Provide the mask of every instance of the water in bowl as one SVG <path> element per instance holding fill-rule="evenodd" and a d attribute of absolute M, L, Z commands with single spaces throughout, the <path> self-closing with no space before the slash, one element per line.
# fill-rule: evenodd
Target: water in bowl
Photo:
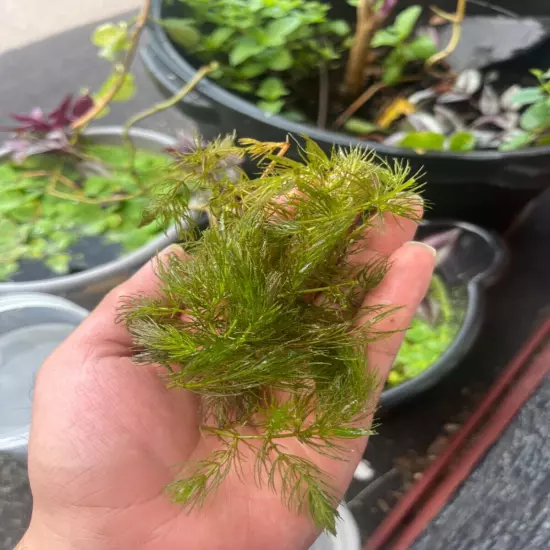
<path fill-rule="evenodd" d="M 0 438 L 9 436 L 19 432 L 27 430 L 30 423 L 35 376 L 40 366 L 51 353 L 74 329 L 74 325 L 63 323 L 49 323 L 29 326 L 8 332 L 0 337 Z"/>

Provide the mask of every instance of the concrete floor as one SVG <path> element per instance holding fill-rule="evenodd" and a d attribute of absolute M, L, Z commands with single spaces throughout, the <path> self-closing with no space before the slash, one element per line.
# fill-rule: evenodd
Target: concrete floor
<path fill-rule="evenodd" d="M 0 0 L 0 53 L 26 45 L 30 44 L 63 31 L 72 29 L 82 25 L 107 18 L 112 17 L 140 6 L 142 0 Z"/>

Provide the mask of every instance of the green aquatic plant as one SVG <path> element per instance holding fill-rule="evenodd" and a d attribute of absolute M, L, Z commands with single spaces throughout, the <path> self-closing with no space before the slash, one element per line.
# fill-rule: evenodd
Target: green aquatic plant
<path fill-rule="evenodd" d="M 166 155 L 139 150 L 134 161 L 135 177 L 128 170 L 130 155 L 125 147 L 82 142 L 77 154 L 45 154 L 29 156 L 23 163 L 7 162 L 0 164 L 0 281 L 5 281 L 20 271 L 21 262 L 30 260 L 43 262 L 54 274 L 62 275 L 68 273 L 72 264 L 79 265 L 83 262 L 70 250 L 81 238 L 98 237 L 104 244 L 119 243 L 124 251 L 134 251 L 167 228 L 155 220 L 140 226 L 143 214 L 149 202 L 150 189 L 165 170 L 169 169 L 170 158 Z"/>
<path fill-rule="evenodd" d="M 177 480 L 168 488 L 172 499 L 190 508 L 201 505 L 234 468 L 238 473 L 251 455 L 257 483 L 278 492 L 289 508 L 309 514 L 318 526 L 334 532 L 337 500 L 328 476 L 310 460 L 293 454 L 285 444 L 291 437 L 317 453 L 346 460 L 345 440 L 366 436 L 369 432 L 365 418 L 373 409 L 373 391 L 379 383 L 375 370 L 367 364 L 365 346 L 380 336 L 375 323 L 394 311 L 386 306 L 361 308 L 362 296 L 378 285 L 386 273 L 387 261 L 378 258 L 357 269 L 347 258 L 365 247 L 364 231 L 378 228 L 382 213 L 416 218 L 415 199 L 419 184 L 404 166 L 380 163 L 372 153 L 359 149 L 335 149 L 328 156 L 314 142 L 307 139 L 299 161 L 283 156 L 290 143 L 263 143 L 248 139 L 237 144 L 226 138 L 207 144 L 198 141 L 181 156 L 175 177 L 159 186 L 149 214 L 156 219 L 179 221 L 190 259 L 171 256 L 158 270 L 162 290 L 157 297 L 130 296 L 120 312 L 136 344 L 135 362 L 162 366 L 168 387 L 188 390 L 201 396 L 202 435 L 212 439 L 213 453 L 200 461 L 186 464 Z M 209 228 L 196 240 L 193 210 L 204 209 L 210 218 Z M 246 156 L 256 159 L 260 168 L 257 177 L 248 176 L 235 161 Z M 368 316 L 369 321 L 358 325 L 356 314 Z M 220 172 L 220 167 L 229 165 L 233 169 Z"/>
<path fill-rule="evenodd" d="M 500 146 L 500 150 L 506 151 L 520 149 L 533 145 L 542 146 L 550 144 L 550 70 L 543 71 L 539 69 L 532 69 L 531 74 L 539 81 L 537 86 L 519 89 L 511 99 L 512 104 L 522 108 L 526 107 L 519 120 L 520 128 L 510 132 Z"/>
<path fill-rule="evenodd" d="M 428 293 L 428 298 L 438 309 L 437 321 L 432 322 L 418 313 L 413 320 L 410 327 L 405 334 L 404 340 L 388 377 L 387 386 L 394 387 L 418 376 L 424 372 L 439 359 L 452 342 L 459 328 L 459 324 L 449 298 L 447 290 L 440 276 L 434 275 Z"/>
<path fill-rule="evenodd" d="M 140 39 L 150 11 L 151 1 L 145 0 L 138 16 L 128 23 L 104 24 L 95 31 L 92 40 L 99 49 L 98 55 L 112 64 L 112 73 L 95 93 L 84 91 L 76 99 L 68 93 L 53 110 L 47 111 L 37 107 L 24 114 L 11 114 L 17 125 L 0 126 L 0 132 L 11 132 L 2 147 L 4 155 L 10 153 L 11 159 L 0 162 L 0 282 L 8 281 L 22 271 L 21 277 L 25 277 L 24 261 L 41 261 L 53 276 L 89 268 L 85 255 L 73 251 L 83 237 L 101 237 L 101 244 L 119 244 L 122 250 L 128 252 L 141 247 L 167 227 L 160 221 L 152 219 L 142 224 L 144 210 L 151 202 L 150 192 L 158 179 L 165 179 L 172 170 L 168 154 L 155 153 L 137 149 L 131 130 L 137 123 L 173 106 L 183 99 L 205 75 L 217 68 L 216 64 L 205 66 L 173 96 L 131 116 L 121 130 L 123 146 L 94 144 L 84 133 L 89 124 L 106 114 L 111 103 L 130 100 L 135 94 L 134 77 L 130 71 Z"/>

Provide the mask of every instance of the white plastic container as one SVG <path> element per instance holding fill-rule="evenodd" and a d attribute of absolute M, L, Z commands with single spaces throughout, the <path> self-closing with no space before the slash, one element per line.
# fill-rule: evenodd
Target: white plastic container
<path fill-rule="evenodd" d="M 46 358 L 74 329 L 89 314 L 86 310 L 67 300 L 53 295 L 34 293 L 0 295 L 0 452 L 6 451 L 23 458 L 26 456 L 30 426 L 34 381 L 39 368 Z"/>
<path fill-rule="evenodd" d="M 338 509 L 340 517 L 337 523 L 337 536 L 325 533 L 322 534 L 310 548 L 310 550 L 361 550 L 361 545 L 359 529 L 352 514 L 345 504 L 341 504 Z"/>

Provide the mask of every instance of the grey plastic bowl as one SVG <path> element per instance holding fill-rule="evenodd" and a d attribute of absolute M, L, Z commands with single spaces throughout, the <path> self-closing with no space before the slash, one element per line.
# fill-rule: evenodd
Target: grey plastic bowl
<path fill-rule="evenodd" d="M 175 230 L 170 230 L 165 234 L 157 237 L 136 251 L 124 255 L 117 259 L 74 274 L 65 275 L 42 280 L 36 280 L 17 282 L 0 282 L 0 294 L 18 292 L 35 292 L 48 293 L 64 297 L 84 307 L 91 308 L 95 306 L 107 292 L 126 279 L 158 252 L 170 244 L 175 240 Z M 166 148 L 175 145 L 175 140 L 169 136 L 149 130 L 135 128 L 131 130 L 131 135 L 137 147 L 160 153 Z M 120 145 L 122 132 L 121 127 L 98 127 L 87 130 L 85 135 L 98 143 Z M 8 158 L 8 152 L 0 150 L 0 162 Z"/>
<path fill-rule="evenodd" d="M 420 375 L 397 386 L 383 390 L 379 404 L 383 411 L 414 398 L 434 386 L 458 366 L 475 343 L 482 326 L 484 315 L 484 291 L 500 277 L 508 261 L 508 253 L 501 239 L 492 233 L 472 224 L 453 221 L 427 221 L 422 224 L 418 231 L 416 238 L 420 240 L 428 235 L 457 228 L 463 231 L 448 260 L 441 266 L 439 274 L 450 291 L 454 310 L 461 313 L 458 331 L 453 341 L 437 361 Z"/>
<path fill-rule="evenodd" d="M 35 376 L 42 362 L 65 338 L 88 314 L 87 310 L 61 297 L 37 293 L 0 295 L 0 452 L 8 452 L 20 458 L 26 458 L 31 416 L 31 407 Z M 50 330 L 47 340 L 41 341 L 36 335 L 45 334 L 43 330 Z"/>

